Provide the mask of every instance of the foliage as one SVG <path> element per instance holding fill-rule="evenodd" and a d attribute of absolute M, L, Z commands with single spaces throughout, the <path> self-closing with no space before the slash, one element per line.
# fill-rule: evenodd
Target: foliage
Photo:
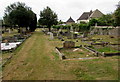
<path fill-rule="evenodd" d="M 47 6 L 47 8 L 46 8 L 42 11 L 40 11 L 40 15 L 39 24 L 44 25 L 46 25 L 49 29 L 49 31 L 51 31 L 51 27 L 52 25 L 56 25 L 57 23 L 57 14 L 53 11 Z"/>
<path fill-rule="evenodd" d="M 59 29 L 63 27 L 62 25 L 53 25 L 52 28 L 56 29 L 60 30 Z"/>
<path fill-rule="evenodd" d="M 120 26 L 120 7 L 118 5 L 118 7 L 114 13 L 114 17 L 116 26 Z"/>
<path fill-rule="evenodd" d="M 112 14 L 108 14 L 106 15 L 101 16 L 103 17 L 98 18 L 98 25 L 101 26 L 112 26 L 114 21 L 113 19 L 113 15 Z"/>
<path fill-rule="evenodd" d="M 59 19 L 58 24 L 63 24 L 64 23 L 61 19 L 60 21 Z"/>
<path fill-rule="evenodd" d="M 95 26 L 97 24 L 99 26 L 110 26 L 114 25 L 113 15 L 112 14 L 108 14 L 106 15 L 101 16 L 103 17 L 98 18 L 94 18 L 89 21 L 89 25 L 91 26 Z"/>
<path fill-rule="evenodd" d="M 71 26 L 72 25 L 65 25 L 64 27 L 63 25 L 63 29 L 67 29 L 70 30 Z"/>
<path fill-rule="evenodd" d="M 95 26 L 96 23 L 98 23 L 98 20 L 94 18 L 90 20 L 89 23 L 90 26 Z"/>
<path fill-rule="evenodd" d="M 79 25 L 75 23 L 73 24 L 72 25 L 73 30 L 74 30 L 79 28 Z"/>
<path fill-rule="evenodd" d="M 18 3 L 14 3 L 9 6 L 8 5 L 5 11 L 5 17 L 4 15 L 5 24 L 12 25 L 10 26 L 14 25 L 14 26 L 18 25 L 18 27 L 27 27 L 25 28 L 29 27 L 34 28 L 30 26 L 34 26 L 30 23 L 34 23 L 35 28 L 36 26 L 36 22 L 37 22 L 35 13 L 31 10 L 31 8 L 26 6 L 25 3 L 16 2 Z"/>
<path fill-rule="evenodd" d="M 88 24 L 79 24 L 79 28 L 81 32 L 82 30 L 83 32 L 91 30 L 90 29 L 90 25 Z"/>

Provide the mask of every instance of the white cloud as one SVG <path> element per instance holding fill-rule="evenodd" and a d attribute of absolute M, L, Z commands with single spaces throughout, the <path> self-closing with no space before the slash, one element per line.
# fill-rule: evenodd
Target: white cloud
<path fill-rule="evenodd" d="M 114 12 L 115 8 L 116 10 L 116 5 L 118 4 L 119 0 L 0 0 L 0 17 L 3 17 L 5 8 L 6 7 L 11 4 L 15 2 L 21 1 L 19 2 L 25 2 L 27 6 L 28 4 L 28 6 L 33 8 L 31 9 L 36 13 L 38 18 L 39 18 L 39 14 L 41 10 L 42 10 L 47 6 L 48 6 L 54 11 L 58 14 L 58 18 L 64 21 L 66 21 L 70 16 L 75 20 L 77 20 L 82 13 L 85 12 L 92 10 L 98 9 L 105 14 L 108 13 Z"/>

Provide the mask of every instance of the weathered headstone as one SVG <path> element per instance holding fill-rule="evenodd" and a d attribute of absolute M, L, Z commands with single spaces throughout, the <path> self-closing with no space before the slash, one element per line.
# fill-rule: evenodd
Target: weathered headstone
<path fill-rule="evenodd" d="M 53 33 L 51 31 L 50 33 L 50 38 L 51 40 L 54 39 Z"/>
<path fill-rule="evenodd" d="M 73 37 L 75 39 L 77 39 L 77 34 L 74 34 Z"/>
<path fill-rule="evenodd" d="M 57 33 L 53 33 L 53 36 L 57 36 Z"/>
<path fill-rule="evenodd" d="M 9 33 L 11 33 L 11 29 L 9 29 Z"/>
<path fill-rule="evenodd" d="M 63 47 L 66 48 L 74 48 L 75 46 L 75 42 L 71 41 L 66 41 L 63 43 Z"/>

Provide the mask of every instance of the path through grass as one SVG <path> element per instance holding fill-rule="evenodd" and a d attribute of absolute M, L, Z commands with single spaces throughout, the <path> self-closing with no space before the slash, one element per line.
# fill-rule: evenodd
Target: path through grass
<path fill-rule="evenodd" d="M 62 43 L 62 41 L 56 40 L 49 40 L 49 36 L 45 35 L 41 32 L 37 31 L 29 38 L 25 41 L 21 47 L 22 48 L 13 54 L 15 54 L 11 60 L 11 61 L 7 63 L 3 69 L 3 79 L 8 80 L 79 80 L 94 80 L 98 79 L 100 80 L 107 79 L 109 80 L 114 79 L 118 79 L 118 58 L 117 56 L 113 57 L 104 58 L 89 60 L 83 60 L 81 61 L 77 60 L 69 61 L 65 61 L 59 60 L 59 58 L 55 52 L 55 47 L 61 47 Z"/>

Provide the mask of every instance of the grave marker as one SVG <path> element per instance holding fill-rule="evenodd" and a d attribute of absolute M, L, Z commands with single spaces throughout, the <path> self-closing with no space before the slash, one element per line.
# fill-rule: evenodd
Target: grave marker
<path fill-rule="evenodd" d="M 63 47 L 66 48 L 74 48 L 75 46 L 75 42 L 71 41 L 66 41 L 63 43 Z"/>
<path fill-rule="evenodd" d="M 54 39 L 53 33 L 51 31 L 50 33 L 50 38 L 51 40 Z"/>

